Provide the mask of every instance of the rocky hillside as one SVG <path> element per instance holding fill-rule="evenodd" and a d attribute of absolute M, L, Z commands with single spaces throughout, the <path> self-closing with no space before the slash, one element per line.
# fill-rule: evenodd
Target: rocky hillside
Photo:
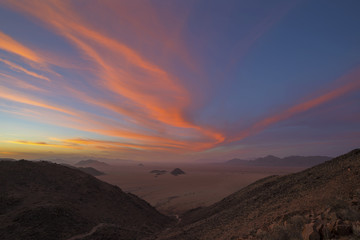
<path fill-rule="evenodd" d="M 23 160 L 19 161 L 0 161 L 0 239 L 8 240 L 74 239 L 145 239 L 149 236 L 153 236 L 171 222 L 169 218 L 159 213 L 146 202 L 131 194 L 124 193 L 120 188 L 103 182 L 90 175 L 79 170 L 48 162 L 34 162 Z"/>
<path fill-rule="evenodd" d="M 266 239 L 270 240 L 305 239 L 360 239 L 360 148 L 319 165 L 301 172 L 284 176 L 273 176 L 260 180 L 225 198 L 221 201 L 209 207 L 194 210 L 187 213 L 181 217 L 177 226 L 162 233 L 157 239 L 239 239 Z"/>

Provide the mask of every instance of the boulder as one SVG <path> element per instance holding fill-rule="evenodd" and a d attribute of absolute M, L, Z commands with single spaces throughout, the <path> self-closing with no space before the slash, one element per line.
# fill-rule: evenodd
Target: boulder
<path fill-rule="evenodd" d="M 334 233 L 340 236 L 346 236 L 352 234 L 352 225 L 350 223 L 346 221 L 344 222 L 340 220 L 337 220 L 334 229 Z"/>
<path fill-rule="evenodd" d="M 358 222 L 353 222 L 352 225 L 352 230 L 354 235 L 358 237 L 360 237 L 360 221 L 356 221 Z"/>
<path fill-rule="evenodd" d="M 304 240 L 320 240 L 321 238 L 319 232 L 317 232 L 315 228 L 315 224 L 314 223 L 310 223 L 305 225 L 303 230 L 302 232 L 302 236 Z"/>

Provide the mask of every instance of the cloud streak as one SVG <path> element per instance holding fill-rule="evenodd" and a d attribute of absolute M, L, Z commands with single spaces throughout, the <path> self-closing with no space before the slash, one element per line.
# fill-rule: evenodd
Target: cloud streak
<path fill-rule="evenodd" d="M 117 143 L 118 146 L 122 145 L 128 147 L 132 147 L 138 149 L 162 149 L 168 151 L 178 151 L 177 149 L 197 150 L 208 147 L 209 143 L 199 141 L 194 144 L 191 142 L 182 141 L 174 139 L 169 136 L 154 135 L 154 133 L 147 134 L 143 132 L 140 133 L 135 131 L 127 130 L 116 121 L 103 117 L 72 109 L 50 104 L 30 96 L 24 95 L 4 87 L 0 87 L 0 98 L 19 103 L 40 108 L 31 110 L 27 109 L 15 108 L 13 111 L 3 110 L 4 111 L 22 116 L 42 122 L 48 123 L 55 125 L 71 128 L 87 132 L 91 132 L 107 136 L 118 137 L 130 140 L 134 140 L 143 144 Z"/>
<path fill-rule="evenodd" d="M 0 49 L 1 49 L 10 53 L 18 55 L 27 60 L 29 60 L 38 63 L 43 63 L 42 59 L 33 51 L 27 47 L 12 38 L 4 33 L 0 31 Z"/>
<path fill-rule="evenodd" d="M 0 30 L 0 114 L 21 124 L 34 126 L 40 131 L 42 136 L 51 135 L 55 137 L 37 141 L 19 133 L 14 139 L 3 139 L 9 144 L 37 147 L 45 150 L 50 147 L 67 148 L 75 152 L 92 151 L 99 153 L 113 151 L 117 153 L 129 152 L 177 154 L 181 156 L 230 153 L 236 142 L 255 135 L 281 122 L 341 98 L 359 89 L 360 70 L 356 69 L 330 86 L 324 85 L 322 90 L 297 101 L 288 93 L 278 96 L 287 97 L 286 101 L 293 104 L 279 110 L 269 110 L 268 106 L 278 103 L 278 97 L 257 95 L 265 92 L 262 83 L 266 81 L 280 81 L 273 84 L 269 82 L 265 84 L 273 94 L 294 90 L 291 86 L 291 72 L 285 69 L 283 74 L 266 75 L 276 71 L 271 66 L 289 66 L 285 63 L 277 62 L 288 58 L 290 54 L 279 51 L 280 58 L 271 57 L 276 63 L 266 63 L 271 71 L 256 71 L 265 61 L 256 59 L 258 43 L 265 55 L 281 45 L 273 39 L 283 39 L 289 24 L 278 24 L 297 4 L 299 0 L 281 1 L 274 8 L 267 4 L 261 6 L 257 3 L 214 3 L 208 6 L 220 6 L 215 15 L 212 8 L 199 8 L 201 3 L 178 2 L 170 3 L 143 1 L 140 7 L 135 2 L 97 1 L 89 0 L 89 5 L 85 8 L 75 1 L 48 0 L 16 1 L 5 0 L 0 3 L 0 7 L 5 6 L 9 12 L 15 11 L 14 19 L 25 26 L 31 26 L 19 35 L 10 36 Z M 315 74 L 316 69 L 302 65 L 309 58 L 293 48 L 296 61 L 302 66 L 289 65 L 297 71 L 309 72 L 293 78 L 299 80 L 304 76 L 319 76 L 323 82 L 331 75 L 320 68 Z M 250 69 L 240 69 L 238 77 L 229 72 L 243 60 Z M 257 9 L 255 14 L 238 14 L 233 5 L 245 12 L 249 9 Z M 297 9 L 296 14 L 287 20 L 295 22 L 302 9 Z M 262 38 L 276 27 L 274 37 Z M 232 86 L 237 87 L 229 94 L 222 90 Z M 32 38 L 25 38 L 28 31 L 34 31 Z M 348 98 L 337 102 L 346 106 Z M 336 111 L 328 105 L 330 113 L 341 110 L 339 106 Z M 306 94 L 305 89 L 300 89 L 299 95 Z M 25 22 L 22 15 L 33 21 Z M 356 124 L 355 120 L 345 120 L 349 123 Z M 238 122 L 235 127 L 225 125 Z M 354 61 L 345 64 L 354 66 Z M 356 102 L 358 95 L 350 101 Z M 264 116 L 261 111 L 271 113 Z M 346 122 L 343 117 L 338 122 Z M 50 130 L 55 134 L 44 132 Z M 249 123 L 249 119 L 257 119 Z"/>
<path fill-rule="evenodd" d="M 28 70 L 19 65 L 4 59 L 0 58 L 0 62 L 2 62 L 7 65 L 12 69 L 16 71 L 19 71 L 24 73 L 30 76 L 50 82 L 50 79 L 46 77 L 36 73 Z"/>
<path fill-rule="evenodd" d="M 74 12 L 69 5 L 62 1 L 53 1 L 45 3 L 41 1 L 35 1 L 30 4 L 23 2 L 10 3 L 16 8 L 38 18 L 53 28 L 61 35 L 68 39 L 93 61 L 92 62 L 96 65 L 94 74 L 98 77 L 99 85 L 123 98 L 126 98 L 133 108 L 138 109 L 145 118 L 173 127 L 178 128 L 191 129 L 208 138 L 208 142 L 212 141 L 214 145 L 224 141 L 224 136 L 220 133 L 202 126 L 197 125 L 185 117 L 184 112 L 191 101 L 188 91 L 180 84 L 179 80 L 160 67 L 148 60 L 138 52 L 123 43 L 109 37 L 93 28 Z M 130 111 L 122 110 L 117 106 L 117 110 L 131 118 L 134 117 Z"/>
<path fill-rule="evenodd" d="M 41 88 L 38 87 L 27 82 L 17 78 L 10 75 L 4 74 L 5 73 L 0 73 L 0 82 L 7 83 L 5 84 L 10 85 L 24 89 L 31 90 L 39 92 L 47 92 L 45 89 Z"/>
<path fill-rule="evenodd" d="M 20 140 L 15 140 L 17 141 L 8 141 L 8 143 L 18 144 L 27 145 L 37 146 L 46 147 L 66 148 L 77 149 L 81 149 L 80 147 L 71 145 L 56 144 L 44 142 L 36 142 Z"/>
<path fill-rule="evenodd" d="M 70 111 L 60 107 L 59 106 L 51 105 L 41 100 L 37 100 L 30 97 L 24 96 L 24 95 L 5 87 L 1 86 L 0 87 L 0 98 L 24 104 L 30 105 L 47 109 L 64 113 L 71 115 L 76 115 L 76 113 Z"/>
<path fill-rule="evenodd" d="M 328 91 L 317 96 L 295 105 L 285 110 L 278 113 L 274 114 L 259 121 L 239 133 L 234 137 L 229 138 L 226 142 L 230 142 L 239 141 L 256 134 L 277 123 L 287 119 L 296 115 L 314 108 L 343 96 L 344 95 L 356 91 L 360 88 L 360 68 L 358 68 L 340 78 L 338 81 L 343 83 L 342 85 L 334 89 Z"/>

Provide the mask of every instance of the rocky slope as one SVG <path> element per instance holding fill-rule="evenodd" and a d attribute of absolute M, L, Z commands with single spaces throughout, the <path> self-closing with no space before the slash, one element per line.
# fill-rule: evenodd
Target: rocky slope
<path fill-rule="evenodd" d="M 177 226 L 161 234 L 156 239 L 267 239 L 278 239 L 360 239 L 360 148 L 349 153 L 304 171 L 286 176 L 274 176 L 262 179 L 225 198 L 212 206 L 191 211 L 182 216 Z"/>
<path fill-rule="evenodd" d="M 10 240 L 24 239 L 28 240 L 49 239 L 79 239 L 73 237 L 77 235 L 84 236 L 81 239 L 145 239 L 149 236 L 153 236 L 170 223 L 171 219 L 159 213 L 147 203 L 134 195 L 125 193 L 119 188 L 103 182 L 88 174 L 84 173 L 79 170 L 48 162 L 33 162 L 21 160 L 22 161 L 0 161 L 0 240 Z"/>

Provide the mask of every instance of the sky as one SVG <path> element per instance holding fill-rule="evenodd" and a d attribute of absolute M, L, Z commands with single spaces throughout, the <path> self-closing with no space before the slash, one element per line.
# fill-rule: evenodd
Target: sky
<path fill-rule="evenodd" d="M 337 156 L 360 146 L 360 1 L 356 0 L 271 0 L 169 0 L 98 1 L 92 0 L 0 0 L 0 157 L 35 159 L 76 159 L 80 158 L 127 159 L 142 161 L 217 161 L 238 158 L 249 159 L 271 154 L 282 157 L 292 155 L 318 155 Z"/>

